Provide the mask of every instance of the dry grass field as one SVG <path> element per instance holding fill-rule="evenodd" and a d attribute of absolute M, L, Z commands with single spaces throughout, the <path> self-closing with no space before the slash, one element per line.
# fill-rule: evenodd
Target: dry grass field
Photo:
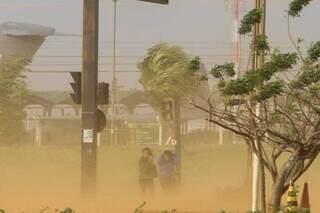
<path fill-rule="evenodd" d="M 0 147 L 0 208 L 6 209 L 10 212 L 25 212 L 35 213 L 48 206 L 57 208 L 70 207 L 80 210 L 83 206 L 79 195 L 80 175 L 80 147 L 75 146 L 39 147 Z M 247 154 L 246 145 L 194 145 L 185 147 L 182 158 L 182 183 L 176 195 L 170 196 L 163 194 L 157 180 L 156 185 L 155 198 L 147 202 L 146 209 L 152 210 L 159 209 L 174 209 L 201 212 L 216 212 L 221 209 L 225 209 L 235 212 L 243 212 L 250 208 L 250 184 L 245 183 Z M 93 212 L 112 212 L 121 213 L 132 212 L 143 201 L 140 197 L 137 181 L 137 161 L 139 157 L 141 147 L 100 147 L 98 159 L 98 202 L 93 204 L 96 208 Z M 316 201 L 320 194 L 320 160 L 318 160 L 306 175 L 302 177 L 300 185 L 305 181 L 309 181 L 313 212 L 320 212 L 320 203 Z M 160 152 L 159 148 L 154 148 L 156 153 Z"/>

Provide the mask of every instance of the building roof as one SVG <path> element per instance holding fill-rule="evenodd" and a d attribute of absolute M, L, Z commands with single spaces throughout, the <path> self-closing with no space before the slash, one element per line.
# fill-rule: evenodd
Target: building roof
<path fill-rule="evenodd" d="M 55 33 L 55 29 L 53 28 L 33 24 L 16 22 L 7 22 L 0 24 L 0 35 L 20 36 L 42 36 L 44 37 L 52 35 Z"/>

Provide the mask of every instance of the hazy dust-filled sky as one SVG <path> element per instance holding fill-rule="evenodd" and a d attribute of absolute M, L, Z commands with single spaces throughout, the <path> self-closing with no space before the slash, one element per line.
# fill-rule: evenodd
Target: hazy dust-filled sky
<path fill-rule="evenodd" d="M 118 7 L 118 53 L 118 64 L 117 68 L 120 87 L 126 88 L 135 88 L 140 87 L 138 82 L 139 74 L 135 64 L 140 61 L 148 48 L 153 44 L 166 41 L 179 44 L 191 55 L 200 55 L 207 68 L 210 68 L 213 64 L 231 60 L 233 31 L 232 12 L 228 5 L 228 1 L 222 0 L 171 0 L 169 6 L 152 4 L 130 0 L 119 0 Z M 60 33 L 80 35 L 82 31 L 82 0 L 1 0 L 0 22 L 12 21 L 33 23 L 53 27 Z M 48 38 L 36 55 L 32 67 L 34 71 L 81 71 L 81 36 L 53 36 Z M 288 7 L 289 0 L 268 0 L 267 32 L 271 39 L 273 47 L 279 47 L 290 50 L 290 45 L 287 32 L 287 26 L 285 11 Z M 113 11 L 112 0 L 101 0 L 100 7 L 100 42 L 100 55 L 104 56 L 100 61 L 100 68 L 107 71 L 111 71 L 111 48 Z M 320 29 L 317 23 L 320 17 L 320 0 L 316 0 L 303 12 L 303 16 L 293 22 L 292 29 L 296 38 L 301 37 L 306 40 L 305 45 L 320 38 Z M 70 90 L 69 84 L 70 78 L 67 73 L 40 73 L 28 74 L 28 82 L 31 89 L 38 90 Z M 247 11 L 252 8 L 253 0 L 244 0 L 242 7 L 243 12 Z M 111 81 L 111 72 L 100 73 L 100 81 Z M 243 59 L 246 59 L 247 51 L 243 47 Z"/>

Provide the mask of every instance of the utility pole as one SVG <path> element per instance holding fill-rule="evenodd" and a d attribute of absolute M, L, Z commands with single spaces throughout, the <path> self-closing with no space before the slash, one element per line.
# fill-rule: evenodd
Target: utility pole
<path fill-rule="evenodd" d="M 111 126 L 111 145 L 115 145 L 117 144 L 116 131 L 116 120 L 115 116 L 116 112 L 116 104 L 118 88 L 117 82 L 116 71 L 116 52 L 117 32 L 117 1 L 119 0 L 112 0 L 114 4 L 113 27 L 113 47 L 112 66 L 112 92 L 111 105 L 112 109 Z"/>
<path fill-rule="evenodd" d="M 242 0 L 233 0 L 233 6 L 232 8 L 234 17 L 234 32 L 233 51 L 233 59 L 235 67 L 234 66 L 235 72 L 235 78 L 237 78 L 240 76 L 241 68 L 241 37 L 239 33 L 238 34 L 239 29 L 240 19 L 240 1 Z M 232 143 L 235 144 L 237 143 L 236 133 L 232 133 Z"/>
<path fill-rule="evenodd" d="M 177 170 L 179 182 L 181 179 L 181 171 L 182 153 L 181 134 L 181 102 L 180 97 L 176 97 L 174 101 L 174 139 L 176 143 L 175 148 L 176 153 L 180 159 L 180 161 L 178 165 L 177 166 Z"/>
<path fill-rule="evenodd" d="M 116 116 L 115 116 L 117 111 L 116 106 L 118 102 L 119 104 L 119 88 L 117 79 L 116 74 L 116 52 L 117 32 L 117 4 L 118 0 L 112 0 L 114 4 L 114 9 L 113 30 L 113 51 L 112 72 L 112 91 L 111 106 L 112 110 L 111 125 L 111 144 L 113 145 L 117 145 L 116 122 Z M 169 0 L 138 0 L 141 1 L 159 4 L 169 4 Z"/>
<path fill-rule="evenodd" d="M 263 167 L 257 154 L 253 153 L 252 160 L 253 158 L 253 178 L 252 185 L 252 211 L 257 212 L 261 208 L 262 213 L 266 212 L 266 207 L 264 202 L 260 202 L 265 199 L 264 192 L 264 178 Z M 265 35 L 266 17 L 266 0 L 256 0 L 255 7 L 263 12 L 262 19 L 260 23 L 255 25 L 253 33 L 253 49 L 254 47 L 253 56 L 253 62 L 252 66 L 254 69 L 258 69 L 262 67 L 264 63 L 264 50 L 258 50 L 254 45 L 257 38 L 262 35 Z M 260 141 L 255 141 L 255 145 L 258 151 L 262 149 L 258 148 L 261 146 Z M 255 109 L 257 116 L 259 116 L 260 110 L 260 105 L 258 104 Z"/>
<path fill-rule="evenodd" d="M 97 158 L 97 93 L 98 71 L 98 40 L 99 28 L 98 30 L 99 22 L 99 0 L 84 0 L 83 17 L 83 63 L 82 86 L 82 139 L 81 162 L 81 191 L 85 197 L 92 198 L 95 196 L 96 188 Z"/>

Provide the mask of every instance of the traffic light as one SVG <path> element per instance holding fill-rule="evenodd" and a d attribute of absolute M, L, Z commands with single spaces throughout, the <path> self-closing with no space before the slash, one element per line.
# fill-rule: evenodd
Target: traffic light
<path fill-rule="evenodd" d="M 75 82 L 70 83 L 71 86 L 74 92 L 75 93 L 71 93 L 70 95 L 72 99 L 75 104 L 81 104 L 81 89 L 82 73 L 80 72 L 70 72 L 71 75 L 74 81 Z"/>
<path fill-rule="evenodd" d="M 141 1 L 150 2 L 150 3 L 165 4 L 169 4 L 169 0 L 139 0 Z"/>
<path fill-rule="evenodd" d="M 162 118 L 167 121 L 172 121 L 174 117 L 173 108 L 173 102 L 171 101 L 166 101 L 168 102 L 163 102 L 161 108 L 162 114 Z"/>
<path fill-rule="evenodd" d="M 98 88 L 98 104 L 103 105 L 108 105 L 109 103 L 109 84 L 104 82 L 103 83 L 99 83 Z"/>

